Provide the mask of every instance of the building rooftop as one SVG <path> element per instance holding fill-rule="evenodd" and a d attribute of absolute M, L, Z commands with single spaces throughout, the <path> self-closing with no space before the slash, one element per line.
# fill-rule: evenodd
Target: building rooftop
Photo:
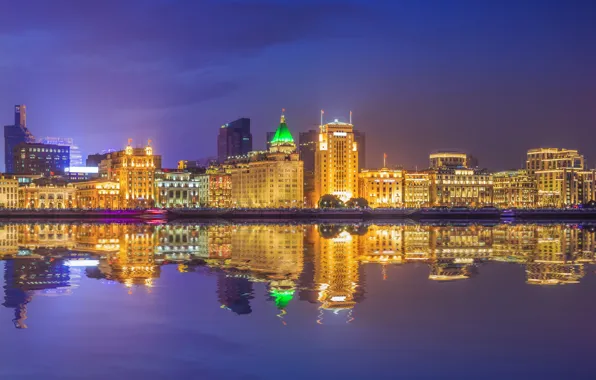
<path fill-rule="evenodd" d="M 270 142 L 271 146 L 278 145 L 295 144 L 293 137 L 287 126 L 284 115 L 282 112 L 280 123 L 273 137 Z"/>

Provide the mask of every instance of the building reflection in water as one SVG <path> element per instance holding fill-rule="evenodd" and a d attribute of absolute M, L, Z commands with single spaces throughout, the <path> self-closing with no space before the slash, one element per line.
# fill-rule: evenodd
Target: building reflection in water
<path fill-rule="evenodd" d="M 380 265 L 383 278 L 387 276 L 388 266 L 416 263 L 428 265 L 429 279 L 433 281 L 465 280 L 481 272 L 481 264 L 492 261 L 514 263 L 524 266 L 528 285 L 577 284 L 586 274 L 585 264 L 594 263 L 595 235 L 593 226 L 569 225 L 501 224 L 496 226 L 466 225 L 362 225 L 331 224 L 311 225 L 274 224 L 268 225 L 231 225 L 169 224 L 163 225 L 112 223 L 8 223 L 0 225 L 0 258 L 4 259 L 4 307 L 14 309 L 14 323 L 17 328 L 26 328 L 27 305 L 40 295 L 69 295 L 78 286 L 81 275 L 124 284 L 130 293 L 136 288 L 149 290 L 160 276 L 162 265 L 175 264 L 180 272 L 197 272 L 214 276 L 217 286 L 217 298 L 221 308 L 240 315 L 251 314 L 256 284 L 263 282 L 267 298 L 283 322 L 292 302 L 305 301 L 319 306 L 319 323 L 344 323 L 353 320 L 355 306 L 365 299 L 364 267 Z M 86 259 L 90 266 L 76 265 Z"/>

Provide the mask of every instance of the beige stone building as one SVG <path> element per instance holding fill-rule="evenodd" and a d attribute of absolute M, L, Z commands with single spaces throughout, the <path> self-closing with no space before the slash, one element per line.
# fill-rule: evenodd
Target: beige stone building
<path fill-rule="evenodd" d="M 320 126 L 319 139 L 315 155 L 315 198 L 318 200 L 322 195 L 331 194 L 338 196 L 344 202 L 358 195 L 358 175 L 359 171 L 358 162 L 359 149 L 354 137 L 353 125 L 349 123 L 343 123 L 336 120 L 333 122 Z"/>
<path fill-rule="evenodd" d="M 486 171 L 466 168 L 444 168 L 435 170 L 431 174 L 431 203 L 435 206 L 462 207 L 476 207 L 489 206 L 493 204 L 493 179 L 492 175 Z"/>
<path fill-rule="evenodd" d="M 429 172 L 406 171 L 404 174 L 404 193 L 403 197 L 405 206 L 411 208 L 425 207 L 430 206 L 430 196 L 431 176 Z"/>
<path fill-rule="evenodd" d="M 526 170 L 516 170 L 514 171 L 506 171 L 498 172 L 493 174 L 494 193 L 494 205 L 503 208 L 511 207 L 522 208 L 531 208 L 536 207 L 538 195 L 536 184 L 533 176 Z"/>
<path fill-rule="evenodd" d="M 230 167 L 231 179 L 232 207 L 263 208 L 302 208 L 304 203 L 303 192 L 303 164 L 300 160 L 291 134 L 282 115 L 280 124 L 271 142 L 269 152 L 251 152 L 247 157 L 231 158 L 227 162 Z"/>
<path fill-rule="evenodd" d="M 527 155 L 526 168 L 530 174 L 534 176 L 537 185 L 538 197 L 537 203 L 538 207 L 564 207 L 587 202 L 594 199 L 593 171 L 586 170 L 583 156 L 576 150 L 556 148 L 539 148 L 528 150 Z"/>
<path fill-rule="evenodd" d="M 99 168 L 100 177 L 119 182 L 120 187 L 121 203 L 122 208 L 147 207 L 151 207 L 156 204 L 157 192 L 155 184 L 155 178 L 156 170 L 161 169 L 161 155 L 153 155 L 153 149 L 149 143 L 145 148 L 133 148 L 131 144 L 133 140 L 129 140 L 128 145 L 125 150 L 109 153 L 106 159 L 101 161 Z"/>
<path fill-rule="evenodd" d="M 17 179 L 10 177 L 0 176 L 0 208 L 18 208 L 18 188 L 19 184 Z"/>
<path fill-rule="evenodd" d="M 371 207 L 402 207 L 404 204 L 404 171 L 400 169 L 393 169 L 384 168 L 375 170 L 362 169 L 359 175 L 359 196 L 366 199 Z"/>
<path fill-rule="evenodd" d="M 76 190 L 76 203 L 79 208 L 88 209 L 94 209 L 98 208 L 103 209 L 122 209 L 120 191 L 120 183 L 116 181 L 112 181 L 104 179 L 98 179 L 96 180 L 74 183 L 74 186 Z"/>
<path fill-rule="evenodd" d="M 227 208 L 231 207 L 232 201 L 232 182 L 230 170 L 224 167 L 209 167 L 205 174 L 197 175 L 198 187 L 199 187 L 198 198 L 199 207 L 223 208 Z"/>
<path fill-rule="evenodd" d="M 24 208 L 54 209 L 77 208 L 75 189 L 76 190 L 73 184 L 39 184 L 32 183 L 19 188 L 19 207 Z"/>

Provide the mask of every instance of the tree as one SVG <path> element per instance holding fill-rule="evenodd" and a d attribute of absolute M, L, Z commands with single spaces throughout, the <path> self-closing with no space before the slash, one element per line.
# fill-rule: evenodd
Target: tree
<path fill-rule="evenodd" d="M 342 208 L 344 207 L 344 203 L 335 195 L 329 194 L 327 194 L 322 196 L 319 200 L 318 204 L 319 208 Z"/>
<path fill-rule="evenodd" d="M 346 202 L 346 206 L 350 208 L 369 208 L 368 201 L 364 198 L 358 197 L 360 198 L 352 198 Z"/>

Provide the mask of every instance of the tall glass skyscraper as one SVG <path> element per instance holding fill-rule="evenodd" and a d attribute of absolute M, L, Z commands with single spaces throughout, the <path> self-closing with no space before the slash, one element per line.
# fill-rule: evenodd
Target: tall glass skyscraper
<path fill-rule="evenodd" d="M 222 164 L 228 157 L 235 156 L 244 155 L 251 151 L 252 151 L 252 136 L 250 130 L 250 118 L 242 118 L 224 125 L 220 127 L 218 138 L 218 161 Z"/>

